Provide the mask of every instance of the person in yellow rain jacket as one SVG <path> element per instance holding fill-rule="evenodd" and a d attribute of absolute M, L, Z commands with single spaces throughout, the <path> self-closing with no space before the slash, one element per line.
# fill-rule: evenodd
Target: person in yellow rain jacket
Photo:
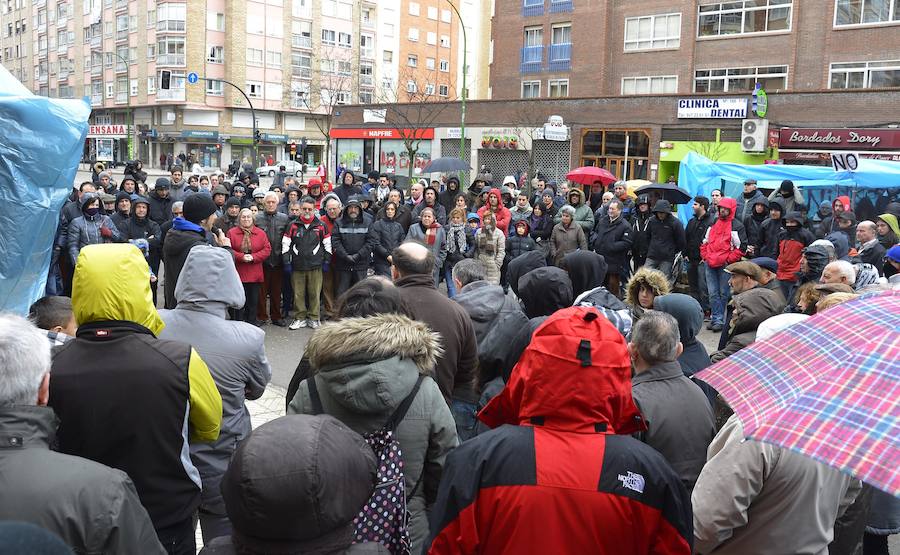
<path fill-rule="evenodd" d="M 59 452 L 87 458 L 126 472 L 135 484 L 140 499 L 150 516 L 160 541 L 170 554 L 196 553 L 192 518 L 200 502 L 201 479 L 189 456 L 189 442 L 211 442 L 218 438 L 222 416 L 222 400 L 206 364 L 189 344 L 156 338 L 165 325 L 152 304 L 148 264 L 138 248 L 130 244 L 88 245 L 79 252 L 73 281 L 72 306 L 79 328 L 76 338 L 53 355 L 49 403 L 61 421 L 58 432 Z"/>

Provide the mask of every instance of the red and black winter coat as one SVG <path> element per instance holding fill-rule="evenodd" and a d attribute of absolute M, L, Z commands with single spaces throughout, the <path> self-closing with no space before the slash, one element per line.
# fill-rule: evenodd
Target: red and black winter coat
<path fill-rule="evenodd" d="M 793 227 L 784 226 L 779 232 L 778 239 L 778 254 L 777 258 L 778 270 L 776 275 L 777 279 L 783 282 L 795 282 L 798 278 L 797 274 L 800 270 L 800 264 L 804 249 L 812 243 L 815 239 L 814 235 L 807 229 L 801 226 Z"/>
<path fill-rule="evenodd" d="M 631 395 L 630 366 L 624 338 L 595 308 L 573 307 L 555 312 L 538 328 L 503 391 L 482 410 L 478 418 L 495 429 L 465 442 L 448 455 L 431 517 L 430 554 L 579 553 L 627 555 L 662 554 L 690 554 L 693 535 L 690 499 L 677 475 L 659 453 L 628 435 L 645 428 Z"/>
<path fill-rule="evenodd" d="M 700 247 L 700 255 L 710 268 L 719 269 L 742 259 L 746 250 L 747 242 L 746 232 L 743 225 L 735 216 L 735 210 L 736 200 L 727 197 L 721 199 L 719 206 L 731 210 L 726 218 L 720 216 L 708 229 L 704 241 Z"/>
<path fill-rule="evenodd" d="M 291 265 L 292 271 L 307 271 L 321 268 L 331 256 L 325 251 L 324 241 L 328 234 L 326 228 L 318 218 L 314 218 L 309 225 L 305 224 L 298 218 L 292 221 L 284 234 L 283 245 L 278 245 L 283 253 L 283 263 Z"/>

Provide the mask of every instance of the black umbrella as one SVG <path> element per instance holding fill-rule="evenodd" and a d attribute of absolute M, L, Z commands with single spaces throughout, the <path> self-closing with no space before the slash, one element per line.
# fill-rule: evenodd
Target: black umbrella
<path fill-rule="evenodd" d="M 635 194 L 640 195 L 646 194 L 649 195 L 655 195 L 662 199 L 668 200 L 671 204 L 685 204 L 691 201 L 692 197 L 688 192 L 678 186 L 666 183 L 662 184 L 657 184 L 653 183 L 639 187 L 634 190 Z"/>
<path fill-rule="evenodd" d="M 458 171 L 467 171 L 471 170 L 470 164 L 461 159 L 450 157 L 441 157 L 430 161 L 422 170 L 422 173 L 438 173 Z"/>

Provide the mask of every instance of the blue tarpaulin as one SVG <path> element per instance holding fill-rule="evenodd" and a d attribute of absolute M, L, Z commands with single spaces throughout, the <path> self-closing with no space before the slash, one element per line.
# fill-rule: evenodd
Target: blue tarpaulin
<path fill-rule="evenodd" d="M 698 154 L 691 152 L 680 162 L 678 185 L 694 196 L 701 195 L 708 196 L 715 189 L 722 190 L 724 195 L 734 197 L 739 194 L 744 180 L 751 178 L 756 179 L 760 188 L 777 189 L 783 180 L 790 180 L 801 189 L 833 189 L 842 193 L 848 191 L 900 188 L 900 162 L 869 159 L 860 159 L 857 171 L 834 172 L 831 167 L 794 165 L 748 165 L 714 162 Z M 679 210 L 679 216 L 685 223 L 692 215 L 692 210 Z"/>
<path fill-rule="evenodd" d="M 0 65 L 0 204 L 3 208 L 0 212 L 0 310 L 25 314 L 32 302 L 43 296 L 60 209 L 71 192 L 87 132 L 90 107 L 84 100 L 53 99 L 32 94 Z"/>

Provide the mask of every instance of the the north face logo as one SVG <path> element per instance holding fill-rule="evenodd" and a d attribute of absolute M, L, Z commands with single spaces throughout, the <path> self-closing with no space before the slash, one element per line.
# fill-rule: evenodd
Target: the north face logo
<path fill-rule="evenodd" d="M 639 493 L 643 493 L 645 485 L 645 478 L 641 475 L 627 470 L 627 474 L 623 475 L 618 475 L 617 479 L 622 482 L 623 487 Z"/>

